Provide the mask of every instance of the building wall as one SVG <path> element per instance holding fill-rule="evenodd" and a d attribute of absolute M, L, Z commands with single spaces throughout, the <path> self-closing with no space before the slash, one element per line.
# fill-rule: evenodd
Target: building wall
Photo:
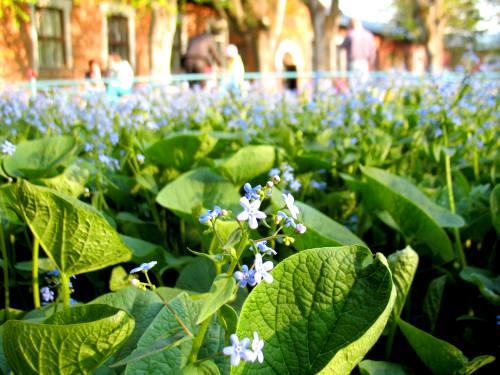
<path fill-rule="evenodd" d="M 31 57 L 31 40 L 29 36 L 30 30 L 29 25 L 21 20 L 16 22 L 7 10 L 0 19 L 0 62 L 0 81 L 17 81 L 27 79 L 28 71 L 31 66 L 30 55 Z M 28 11 L 27 7 L 25 10 Z"/>

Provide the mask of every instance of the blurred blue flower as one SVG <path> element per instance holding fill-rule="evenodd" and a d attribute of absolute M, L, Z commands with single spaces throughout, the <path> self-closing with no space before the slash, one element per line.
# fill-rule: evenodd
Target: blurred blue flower
<path fill-rule="evenodd" d="M 144 263 L 143 263 L 139 266 L 133 269 L 129 272 L 131 274 L 141 272 L 145 272 L 153 268 L 157 263 L 157 261 L 150 261 L 152 262 Z"/>

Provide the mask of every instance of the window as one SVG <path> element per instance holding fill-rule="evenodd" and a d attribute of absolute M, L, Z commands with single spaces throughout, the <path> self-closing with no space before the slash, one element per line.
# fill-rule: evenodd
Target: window
<path fill-rule="evenodd" d="M 129 5 L 116 2 L 108 2 L 104 1 L 99 4 L 100 11 L 102 16 L 101 36 L 102 40 L 101 60 L 106 66 L 110 53 L 118 53 L 124 59 L 130 63 L 132 67 L 135 67 L 135 57 L 136 53 L 135 46 L 135 9 Z"/>
<path fill-rule="evenodd" d="M 40 68 L 60 68 L 66 66 L 65 55 L 64 30 L 63 16 L 63 12 L 61 9 L 53 8 L 36 8 L 36 26 L 38 46 L 38 60 Z"/>
<path fill-rule="evenodd" d="M 72 0 L 31 0 L 30 13 L 30 34 L 32 46 L 30 59 L 31 58 L 32 69 L 41 73 L 41 77 L 53 77 L 67 69 L 71 69 L 73 65 L 71 34 L 71 22 Z"/>
<path fill-rule="evenodd" d="M 128 21 L 127 17 L 120 15 L 113 15 L 108 17 L 108 53 L 118 53 L 123 59 L 128 60 L 130 59 L 129 42 Z"/>

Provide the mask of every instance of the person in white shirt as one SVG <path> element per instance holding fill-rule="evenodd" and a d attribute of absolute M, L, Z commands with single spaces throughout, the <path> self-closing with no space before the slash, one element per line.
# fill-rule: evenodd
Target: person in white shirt
<path fill-rule="evenodd" d="M 132 68 L 128 61 L 122 59 L 120 55 L 116 53 L 112 53 L 109 57 L 110 76 L 111 80 L 108 86 L 107 92 L 109 96 L 114 97 L 120 97 L 131 93 L 134 81 L 134 73 Z"/>

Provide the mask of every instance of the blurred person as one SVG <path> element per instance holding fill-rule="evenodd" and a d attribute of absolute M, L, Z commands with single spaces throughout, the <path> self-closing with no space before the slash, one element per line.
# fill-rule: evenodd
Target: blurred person
<path fill-rule="evenodd" d="M 283 63 L 284 71 L 287 73 L 297 73 L 297 67 L 295 63 L 294 62 L 292 55 L 290 53 L 286 52 L 283 57 Z M 291 77 L 285 78 L 285 89 L 291 91 L 297 91 L 297 77 L 295 76 L 296 77 Z"/>
<path fill-rule="evenodd" d="M 233 44 L 229 44 L 226 48 L 225 53 L 227 63 L 226 66 L 226 70 L 222 80 L 221 85 L 223 89 L 241 91 L 244 85 L 244 77 L 245 71 L 243 63 L 237 47 Z"/>
<path fill-rule="evenodd" d="M 109 55 L 110 81 L 107 90 L 108 96 L 115 98 L 130 94 L 132 91 L 134 80 L 134 73 L 132 68 L 128 61 L 122 59 L 118 53 L 113 53 Z"/>
<path fill-rule="evenodd" d="M 183 61 L 184 68 L 187 73 L 194 74 L 211 74 L 217 66 L 221 67 L 223 64 L 222 60 L 216 46 L 213 34 L 215 30 L 211 27 L 208 27 L 206 32 L 197 35 L 190 39 Z M 203 89 L 206 85 L 206 80 L 197 81 L 199 80 L 190 81 L 190 87 L 193 87 L 200 84 Z"/>
<path fill-rule="evenodd" d="M 95 59 L 94 61 L 93 59 L 89 61 L 89 69 L 85 74 L 85 78 L 91 81 L 87 83 L 89 88 L 97 90 L 104 90 L 105 88 L 104 82 L 103 82 L 102 78 L 101 69 L 99 64 Z"/>
<path fill-rule="evenodd" d="M 347 66 L 349 71 L 360 73 L 366 76 L 374 67 L 376 55 L 376 49 L 374 35 L 364 28 L 359 20 L 352 18 L 349 23 L 349 29 L 341 47 L 345 49 L 347 53 Z"/>

